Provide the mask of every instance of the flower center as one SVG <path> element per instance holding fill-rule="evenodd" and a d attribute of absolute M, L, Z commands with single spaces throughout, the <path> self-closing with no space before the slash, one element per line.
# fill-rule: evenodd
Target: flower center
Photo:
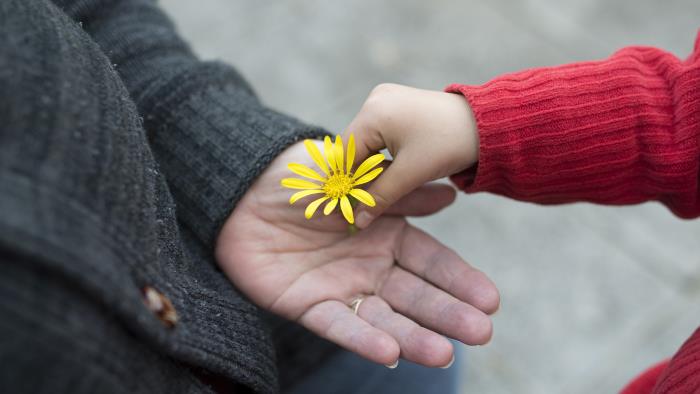
<path fill-rule="evenodd" d="M 324 184 L 323 189 L 327 196 L 333 198 L 339 198 L 343 196 L 347 195 L 352 188 L 353 184 L 352 178 L 345 174 L 337 173 L 330 176 Z"/>

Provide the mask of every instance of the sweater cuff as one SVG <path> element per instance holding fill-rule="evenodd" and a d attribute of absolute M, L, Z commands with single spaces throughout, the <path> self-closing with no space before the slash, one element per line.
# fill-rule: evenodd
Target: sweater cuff
<path fill-rule="evenodd" d="M 457 187 L 467 193 L 488 192 L 517 198 L 521 196 L 514 190 L 514 182 L 522 186 L 524 182 L 521 165 L 527 158 L 522 156 L 523 149 L 522 145 L 525 131 L 519 127 L 503 127 L 502 121 L 512 114 L 507 114 L 511 108 L 502 105 L 501 92 L 492 88 L 491 84 L 479 85 L 472 85 L 452 84 L 445 88 L 445 92 L 463 95 L 468 102 L 475 119 L 479 136 L 479 161 L 471 167 L 450 177 Z M 537 134 L 526 135 L 530 139 L 540 139 Z M 534 145 L 540 145 L 545 141 L 536 141 Z M 514 107 L 520 105 L 513 103 Z"/>
<path fill-rule="evenodd" d="M 146 114 L 145 127 L 149 134 L 150 144 L 161 170 L 165 173 L 170 190 L 177 204 L 178 216 L 205 244 L 213 247 L 220 228 L 235 206 L 257 177 L 277 155 L 290 145 L 307 138 L 321 138 L 330 134 L 320 128 L 308 125 L 263 106 L 249 91 L 240 87 L 240 80 L 233 70 L 222 64 L 202 64 L 172 79 L 161 87 L 166 94 L 153 94 L 162 101 L 149 103 L 146 99 L 141 104 Z"/>
<path fill-rule="evenodd" d="M 558 92 L 533 91 L 532 81 L 527 78 L 492 82 L 481 86 L 451 85 L 446 88 L 447 92 L 462 94 L 468 100 L 476 121 L 479 135 L 479 162 L 474 166 L 450 177 L 457 187 L 468 193 L 487 192 L 525 201 L 547 204 L 587 201 L 603 203 L 634 203 L 648 200 L 653 197 L 639 179 L 629 183 L 625 173 L 630 170 L 636 171 L 638 151 L 630 149 L 624 141 L 636 138 L 627 131 L 617 130 L 611 133 L 598 126 L 606 120 L 595 121 L 595 113 L 601 110 L 596 108 L 585 114 L 576 114 L 579 106 L 592 107 L 596 104 L 579 101 L 574 104 L 561 99 Z M 615 195 L 606 196 L 612 189 Z M 633 200 L 622 201 L 633 195 Z"/>

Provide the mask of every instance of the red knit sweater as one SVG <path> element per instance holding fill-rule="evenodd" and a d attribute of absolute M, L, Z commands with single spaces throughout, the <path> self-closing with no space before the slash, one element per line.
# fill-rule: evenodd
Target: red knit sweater
<path fill-rule="evenodd" d="M 693 218 L 700 216 L 699 172 L 700 168 L 700 31 L 694 51 L 687 60 L 682 60 L 660 49 L 647 47 L 631 47 L 620 50 L 608 59 L 547 68 L 539 68 L 501 76 L 481 86 L 451 85 L 446 91 L 464 94 L 473 109 L 480 135 L 480 153 L 478 165 L 451 178 L 465 192 L 490 192 L 521 200 L 545 204 L 552 204 L 581 201 L 615 205 L 630 204 L 653 200 L 662 202 L 680 217 Z M 658 393 L 700 393 L 700 328 L 688 340 L 666 366 L 651 370 L 625 389 L 625 394 Z"/>

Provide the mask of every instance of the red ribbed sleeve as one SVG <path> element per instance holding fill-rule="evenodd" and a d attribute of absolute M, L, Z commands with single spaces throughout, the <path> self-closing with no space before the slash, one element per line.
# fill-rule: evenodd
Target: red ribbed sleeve
<path fill-rule="evenodd" d="M 700 148 L 700 31 L 693 52 L 685 61 L 659 49 L 646 47 L 628 47 L 604 60 L 528 70 L 499 77 L 481 86 L 451 85 L 445 90 L 464 95 L 472 108 L 478 125 L 480 144 L 478 165 L 451 178 L 465 192 L 486 191 L 521 200 L 545 204 L 585 201 L 604 204 L 631 204 L 654 200 L 662 202 L 679 216 L 688 218 L 700 216 L 699 182 Z M 653 390 L 655 394 L 700 392 L 700 328 L 681 348 L 668 365 L 659 375 Z M 626 393 L 648 394 L 655 382 L 645 382 L 646 374 L 628 386 Z"/>
<path fill-rule="evenodd" d="M 653 391 L 653 394 L 691 394 L 700 392 L 700 327 L 683 345 L 671 360 L 669 364 L 659 378 Z"/>
<path fill-rule="evenodd" d="M 620 50 L 608 59 L 546 68 L 533 69 L 501 76 L 481 86 L 453 84 L 446 91 L 464 95 L 472 107 L 479 129 L 480 149 L 478 165 L 451 178 L 465 192 L 485 191 L 535 203 L 550 204 L 583 201 L 605 204 L 631 204 L 654 200 L 664 203 L 677 215 L 688 218 L 700 216 L 698 188 L 700 128 L 700 33 L 694 51 L 688 59 L 682 60 L 662 50 L 648 47 L 631 47 Z"/>

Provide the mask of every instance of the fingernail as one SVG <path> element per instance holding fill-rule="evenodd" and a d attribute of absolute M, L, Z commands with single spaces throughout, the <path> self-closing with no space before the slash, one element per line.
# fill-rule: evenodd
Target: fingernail
<path fill-rule="evenodd" d="M 455 358 L 454 353 L 449 363 L 446 365 L 439 368 L 446 369 L 450 368 L 453 364 L 455 360 Z"/>
<path fill-rule="evenodd" d="M 365 211 L 360 211 L 362 212 L 359 212 L 356 218 L 355 223 L 358 227 L 363 228 L 367 227 L 371 222 L 373 218 L 373 217 L 369 212 Z"/>
<path fill-rule="evenodd" d="M 390 369 L 394 369 L 397 368 L 398 364 L 399 364 L 399 360 L 397 359 L 394 363 L 389 365 L 385 365 L 386 367 Z"/>

